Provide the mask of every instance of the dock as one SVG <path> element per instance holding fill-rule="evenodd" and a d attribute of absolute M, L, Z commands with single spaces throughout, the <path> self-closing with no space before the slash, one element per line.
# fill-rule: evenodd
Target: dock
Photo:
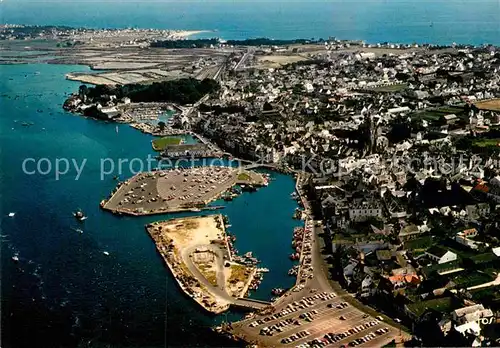
<path fill-rule="evenodd" d="M 240 308 L 250 310 L 261 310 L 268 307 L 272 305 L 272 303 L 270 302 L 255 299 L 247 298 L 237 298 L 239 299 L 235 299 L 233 303 L 231 303 L 231 306 L 236 308 Z"/>

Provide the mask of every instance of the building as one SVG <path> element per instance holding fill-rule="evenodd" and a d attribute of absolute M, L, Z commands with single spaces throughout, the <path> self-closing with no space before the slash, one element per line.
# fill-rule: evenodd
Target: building
<path fill-rule="evenodd" d="M 472 249 L 478 249 L 478 243 L 477 243 L 471 239 L 470 238 L 477 236 L 478 232 L 475 228 L 471 228 L 473 229 L 468 229 L 457 233 L 455 237 L 455 241 L 459 243 Z"/>
<path fill-rule="evenodd" d="M 493 317 L 493 313 L 490 308 L 486 310 L 482 304 L 478 304 L 469 306 L 458 309 L 452 312 L 453 321 L 457 323 L 457 325 L 462 325 L 468 323 L 474 322 L 480 324 L 483 318 L 489 318 Z"/>
<path fill-rule="evenodd" d="M 349 213 L 349 220 L 359 222 L 364 221 L 371 217 L 374 218 L 383 218 L 382 209 L 380 205 L 373 202 L 364 201 L 360 203 L 356 203 L 350 206 L 348 211 Z"/>
<path fill-rule="evenodd" d="M 425 253 L 430 259 L 438 263 L 439 264 L 445 263 L 457 260 L 457 254 L 455 254 L 455 253 L 438 246 L 432 246 L 432 247 L 428 249 Z"/>
<path fill-rule="evenodd" d="M 466 208 L 467 216 L 469 220 L 470 221 L 474 221 L 480 218 L 483 218 L 489 216 L 490 212 L 490 207 L 488 203 L 478 203 L 480 204 L 472 205 L 467 205 Z"/>
<path fill-rule="evenodd" d="M 448 114 L 443 116 L 443 123 L 448 124 L 448 125 L 456 123 L 458 121 L 458 117 L 454 114 Z"/>
<path fill-rule="evenodd" d="M 367 275 L 363 280 L 361 284 L 361 291 L 360 296 L 365 298 L 368 297 L 372 296 L 375 292 L 375 289 L 374 282 L 371 276 L 369 275 Z"/>

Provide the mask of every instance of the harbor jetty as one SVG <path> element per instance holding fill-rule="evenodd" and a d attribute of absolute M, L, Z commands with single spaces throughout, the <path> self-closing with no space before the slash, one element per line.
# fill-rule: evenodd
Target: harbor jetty
<path fill-rule="evenodd" d="M 230 247 L 231 237 L 226 233 L 224 219 L 221 214 L 204 216 L 182 218 L 156 222 L 146 226 L 147 231 L 154 241 L 157 248 L 181 289 L 190 297 L 208 311 L 217 314 L 226 311 L 231 305 L 255 310 L 268 306 L 268 303 L 244 298 L 255 277 L 259 277 L 263 270 L 251 265 L 242 264 L 234 261 L 233 252 Z"/>
<path fill-rule="evenodd" d="M 215 209 L 206 205 L 219 198 L 225 191 L 237 192 L 231 189 L 236 185 L 254 188 L 267 185 L 267 179 L 265 175 L 255 172 L 228 167 L 197 167 L 195 168 L 179 168 L 167 170 L 147 172 L 138 174 L 126 181 L 119 184 L 112 193 L 109 199 L 101 201 L 100 207 L 117 214 L 142 215 L 147 215 L 188 211 L 199 211 L 203 209 Z"/>

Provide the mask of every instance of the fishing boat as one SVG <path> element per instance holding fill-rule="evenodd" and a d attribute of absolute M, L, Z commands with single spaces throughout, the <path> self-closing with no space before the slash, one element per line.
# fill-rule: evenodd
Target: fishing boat
<path fill-rule="evenodd" d="M 222 196 L 222 198 L 226 201 L 232 201 L 233 199 L 233 197 L 231 193 L 229 192 L 225 192 Z"/>
<path fill-rule="evenodd" d="M 87 218 L 81 210 L 77 210 L 77 211 L 73 213 L 73 216 L 79 221 L 83 221 L 87 219 Z"/>
<path fill-rule="evenodd" d="M 294 219 L 301 219 L 302 217 L 302 210 L 298 208 L 296 208 L 294 213 L 293 216 Z"/>
<path fill-rule="evenodd" d="M 285 291 L 283 288 L 273 288 L 271 292 L 273 295 L 278 296 L 282 295 Z"/>

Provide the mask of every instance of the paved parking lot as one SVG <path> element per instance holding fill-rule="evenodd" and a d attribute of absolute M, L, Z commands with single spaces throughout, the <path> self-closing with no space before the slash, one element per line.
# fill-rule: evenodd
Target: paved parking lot
<path fill-rule="evenodd" d="M 347 347 L 359 346 L 378 347 L 385 345 L 399 335 L 399 330 L 392 327 L 383 321 L 372 317 L 351 306 L 341 298 L 332 293 L 314 292 L 316 293 L 304 294 L 302 300 L 292 301 L 278 305 L 274 313 L 267 315 L 261 315 L 232 325 L 237 331 L 252 338 L 257 337 L 257 341 L 264 346 L 307 347 L 339 347 L 343 345 Z M 372 338 L 358 344 L 350 343 L 372 333 Z M 348 336 L 332 340 L 323 336 L 330 333 L 332 337 L 344 333 Z M 387 332 L 381 333 L 380 329 L 388 328 Z M 324 341 L 312 343 L 316 339 Z"/>

